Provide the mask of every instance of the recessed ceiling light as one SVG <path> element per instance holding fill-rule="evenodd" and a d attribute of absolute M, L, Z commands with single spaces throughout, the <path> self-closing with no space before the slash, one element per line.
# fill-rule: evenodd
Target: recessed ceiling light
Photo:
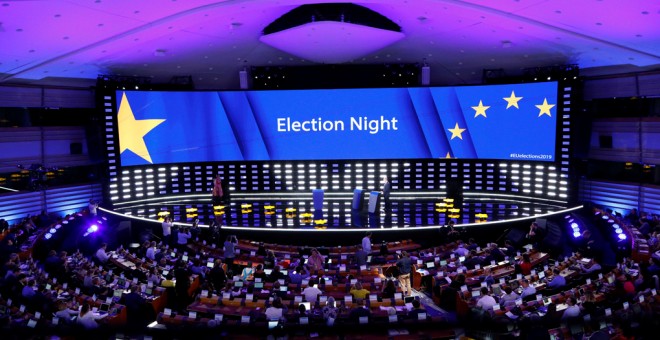
<path fill-rule="evenodd" d="M 35 51 L 36 50 L 32 49 L 27 52 L 31 53 L 34 53 Z"/>
<path fill-rule="evenodd" d="M 602 26 L 603 24 L 599 22 L 594 23 L 598 26 Z"/>
<path fill-rule="evenodd" d="M 65 36 L 61 39 L 66 40 L 70 39 L 69 38 L 68 36 Z"/>
<path fill-rule="evenodd" d="M 638 38 L 644 36 L 641 34 L 636 34 L 636 38 L 637 36 Z"/>
<path fill-rule="evenodd" d="M 642 11 L 641 14 L 646 15 L 650 14 L 649 13 L 648 11 Z"/>
<path fill-rule="evenodd" d="M 54 17 L 56 18 L 60 18 L 61 16 L 61 14 L 55 14 Z"/>
<path fill-rule="evenodd" d="M 554 13 L 559 14 L 563 13 L 562 12 L 561 10 L 555 10 Z"/>
<path fill-rule="evenodd" d="M 99 23 L 98 25 L 97 23 L 97 27 L 102 27 L 105 25 L 103 23 Z"/>
<path fill-rule="evenodd" d="M 137 14 L 141 13 L 140 12 L 139 10 L 136 10 L 132 13 Z"/>
<path fill-rule="evenodd" d="M 23 32 L 23 29 L 19 28 L 15 30 L 17 31 L 15 32 Z"/>

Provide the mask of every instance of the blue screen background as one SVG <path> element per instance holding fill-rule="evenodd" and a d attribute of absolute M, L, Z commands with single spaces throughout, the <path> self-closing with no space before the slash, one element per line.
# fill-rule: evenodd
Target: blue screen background
<path fill-rule="evenodd" d="M 193 162 L 271 160 L 392 159 L 440 158 L 554 161 L 557 118 L 557 82 L 524 84 L 428 88 L 350 89 L 318 90 L 193 92 L 117 91 L 117 105 L 119 109 L 123 94 L 136 120 L 153 119 L 165 119 L 162 123 L 147 132 L 142 138 L 154 164 Z M 301 122 L 317 119 L 327 122 L 342 121 L 344 129 L 332 129 L 328 131 L 278 131 L 278 118 Z M 381 116 L 386 120 L 396 119 L 396 131 L 392 123 L 376 133 L 355 129 L 350 118 L 381 121 Z M 151 164 L 127 148 L 121 154 L 122 166 Z M 518 107 L 507 107 L 508 103 L 504 98 L 511 96 L 512 90 L 518 98 Z M 537 105 L 543 104 L 545 99 L 550 106 L 550 115 L 542 114 Z M 485 116 L 475 114 L 480 101 L 486 106 Z M 457 135 L 448 130 L 456 128 L 465 129 Z M 118 129 L 128 128 L 119 124 Z"/>

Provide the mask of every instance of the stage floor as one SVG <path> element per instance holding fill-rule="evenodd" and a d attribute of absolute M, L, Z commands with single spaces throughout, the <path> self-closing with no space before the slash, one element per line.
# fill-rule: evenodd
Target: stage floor
<path fill-rule="evenodd" d="M 233 227 L 302 229 L 326 229 L 361 228 L 367 227 L 380 228 L 435 227 L 446 225 L 452 219 L 458 224 L 466 224 L 510 220 L 554 213 L 567 209 L 560 201 L 532 199 L 523 196 L 505 195 L 465 195 L 460 212 L 451 219 L 452 212 L 437 212 L 437 203 L 442 203 L 443 199 L 431 193 L 416 194 L 412 193 L 393 195 L 391 199 L 391 209 L 385 210 L 382 202 L 372 214 L 367 211 L 368 203 L 365 199 L 363 211 L 356 211 L 351 208 L 352 196 L 345 194 L 326 194 L 322 211 L 315 211 L 310 193 L 292 193 L 288 194 L 255 194 L 233 195 L 225 205 L 221 221 L 223 225 Z M 114 212 L 129 216 L 152 220 L 158 220 L 160 212 L 168 211 L 176 222 L 189 223 L 197 216 L 201 223 L 207 225 L 215 216 L 209 195 L 184 195 L 115 204 Z M 304 220 L 304 214 L 311 214 L 310 218 Z M 477 214 L 485 214 L 486 218 L 478 218 Z"/>

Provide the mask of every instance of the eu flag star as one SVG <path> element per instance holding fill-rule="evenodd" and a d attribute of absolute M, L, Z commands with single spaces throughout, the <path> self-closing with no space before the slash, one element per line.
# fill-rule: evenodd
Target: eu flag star
<path fill-rule="evenodd" d="M 472 106 L 471 108 L 475 110 L 475 114 L 474 118 L 475 118 L 480 115 L 484 115 L 482 116 L 487 117 L 486 114 L 486 110 L 491 107 L 489 106 L 484 106 L 481 100 L 480 100 L 478 106 Z"/>
<path fill-rule="evenodd" d="M 556 105 L 552 104 L 548 104 L 547 99 L 548 98 L 544 98 L 544 101 L 542 105 L 535 105 L 536 107 L 540 109 L 539 116 L 537 117 L 540 117 L 545 114 L 547 114 L 550 118 L 551 116 L 550 109 L 554 107 Z"/>
<path fill-rule="evenodd" d="M 454 128 L 452 129 L 448 129 L 452 134 L 450 140 L 452 140 L 457 137 L 462 140 L 462 134 L 466 129 L 459 128 L 459 127 L 458 123 L 456 123 Z"/>
<path fill-rule="evenodd" d="M 152 119 L 136 120 L 125 93 L 123 93 L 118 112 L 118 126 L 119 132 L 120 154 L 126 150 L 130 150 L 143 159 L 152 164 L 153 162 L 144 140 L 144 136 L 148 134 L 153 129 L 166 120 L 164 119 Z"/>
<path fill-rule="evenodd" d="M 512 91 L 511 95 L 512 96 L 503 98 L 506 102 L 507 100 L 507 105 L 506 109 L 507 109 L 513 106 L 519 109 L 518 102 L 524 97 L 516 97 L 514 91 Z"/>

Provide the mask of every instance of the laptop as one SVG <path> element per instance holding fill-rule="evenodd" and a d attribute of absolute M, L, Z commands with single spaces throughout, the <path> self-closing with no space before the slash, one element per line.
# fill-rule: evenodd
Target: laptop
<path fill-rule="evenodd" d="M 110 305 L 106 303 L 103 303 L 99 308 L 98 312 L 101 313 L 108 313 Z"/>

